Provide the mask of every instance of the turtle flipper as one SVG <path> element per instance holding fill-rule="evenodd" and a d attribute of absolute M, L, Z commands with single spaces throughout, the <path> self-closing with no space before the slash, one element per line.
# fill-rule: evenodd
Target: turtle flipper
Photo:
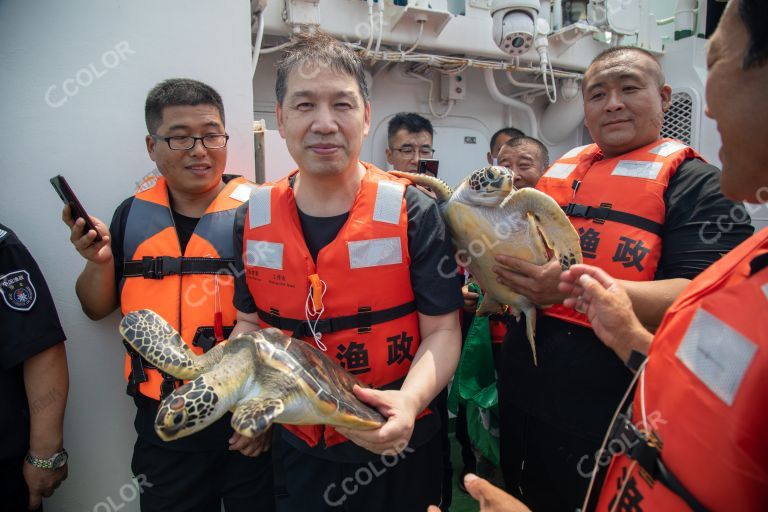
<path fill-rule="evenodd" d="M 435 177 L 424 174 L 396 171 L 389 171 L 390 174 L 407 179 L 416 184 L 430 188 L 436 195 L 438 201 L 442 203 L 448 200 L 453 193 L 453 190 L 443 181 Z"/>
<path fill-rule="evenodd" d="M 257 437 L 265 432 L 270 427 L 273 422 L 284 410 L 284 404 L 282 400 L 273 398 L 265 399 L 264 398 L 247 400 L 240 402 L 236 407 L 231 421 L 231 425 L 236 432 L 246 437 L 253 438 Z"/>
<path fill-rule="evenodd" d="M 124 316 L 119 326 L 119 331 L 128 344 L 140 354 L 146 360 L 161 370 L 179 379 L 194 379 L 209 369 L 211 361 L 216 361 L 216 353 L 222 350 L 213 351 L 219 347 L 214 347 L 204 358 L 200 358 L 186 345 L 177 331 L 158 314 L 150 310 L 140 310 L 131 312 Z"/>
<path fill-rule="evenodd" d="M 531 215 L 539 233 L 560 263 L 563 270 L 568 269 L 571 265 L 582 262 L 582 256 L 580 246 L 580 239 L 578 234 L 559 205 L 549 196 L 532 188 L 525 188 L 507 197 L 500 207 L 524 211 Z"/>
<path fill-rule="evenodd" d="M 532 352 L 534 364 L 537 367 L 537 356 L 535 340 L 535 331 L 537 315 L 535 306 L 530 306 L 523 309 L 523 312 L 525 316 L 526 326 L 526 333 Z"/>

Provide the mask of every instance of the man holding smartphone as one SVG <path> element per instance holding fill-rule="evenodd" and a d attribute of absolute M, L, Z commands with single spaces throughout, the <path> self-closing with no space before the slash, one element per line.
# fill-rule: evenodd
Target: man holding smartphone
<path fill-rule="evenodd" d="M 431 122 L 422 116 L 414 113 L 402 112 L 395 115 L 388 124 L 388 146 L 386 150 L 387 162 L 391 165 L 393 170 L 415 173 L 419 172 L 419 161 L 432 159 L 434 154 L 433 141 L 434 131 Z"/>
<path fill-rule="evenodd" d="M 165 318 L 180 334 L 193 351 L 199 355 L 227 337 L 234 324 L 236 312 L 232 303 L 234 284 L 231 268 L 238 254 L 232 245 L 235 211 L 249 195 L 250 185 L 242 178 L 224 175 L 228 151 L 221 95 L 204 83 L 187 79 L 169 79 L 150 90 L 145 107 L 147 152 L 161 174 L 154 183 L 147 183 L 117 208 L 109 229 L 103 222 L 91 217 L 103 241 L 95 243 L 96 231 L 83 232 L 84 218 L 73 219 L 68 205 L 61 216 L 71 229 L 71 242 L 87 261 L 75 287 L 84 312 L 93 320 L 103 319 L 119 306 L 123 314 L 140 309 L 152 309 Z M 267 435 L 250 441 L 232 432 L 229 414 L 207 429 L 172 443 L 164 443 L 153 431 L 159 400 L 179 386 L 179 382 L 143 361 L 136 353 L 129 352 L 125 365 L 128 389 L 137 406 L 135 425 L 138 436 L 132 460 L 132 472 L 147 479 L 141 495 L 141 510 L 220 512 L 222 501 L 226 511 L 273 510 L 274 504 Z"/>

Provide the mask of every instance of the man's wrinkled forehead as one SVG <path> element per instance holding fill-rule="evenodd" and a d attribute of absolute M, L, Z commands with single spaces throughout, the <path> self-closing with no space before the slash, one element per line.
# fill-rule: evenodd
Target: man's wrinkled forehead
<path fill-rule="evenodd" d="M 520 162 L 525 162 L 527 161 L 537 165 L 543 164 L 544 156 L 540 148 L 532 142 L 528 141 L 524 141 L 512 146 L 505 144 L 499 151 L 498 159 L 501 163 L 506 160 L 514 160 Z"/>
<path fill-rule="evenodd" d="M 336 76 L 343 79 L 347 82 L 347 86 L 337 91 L 336 96 L 347 96 L 351 99 L 356 99 L 364 103 L 364 96 L 354 76 L 342 70 L 335 67 L 330 63 L 305 60 L 297 63 L 288 73 L 286 79 L 286 98 L 299 96 L 304 97 L 314 94 L 317 85 L 323 85 L 316 80 L 320 74 L 327 69 L 333 71 Z M 310 88 L 305 90 L 299 89 L 294 85 L 302 79 L 310 84 Z"/>
<path fill-rule="evenodd" d="M 583 90 L 585 91 L 613 81 L 618 81 L 624 79 L 633 79 L 643 82 L 655 83 L 660 87 L 664 85 L 664 79 L 660 67 L 656 61 L 639 52 L 624 52 L 604 59 L 594 63 L 587 69 L 583 83 Z"/>
<path fill-rule="evenodd" d="M 510 146 L 506 144 L 501 147 L 498 155 L 500 160 L 507 158 L 518 158 L 523 157 L 532 158 L 532 155 L 539 152 L 538 148 L 532 143 L 528 142 L 524 142 L 514 146 Z"/>

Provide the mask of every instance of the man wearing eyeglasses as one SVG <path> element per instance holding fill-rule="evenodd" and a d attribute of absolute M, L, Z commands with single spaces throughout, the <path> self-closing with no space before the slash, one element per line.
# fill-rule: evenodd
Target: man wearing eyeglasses
<path fill-rule="evenodd" d="M 103 240 L 95 243 L 96 231 L 83 232 L 84 219 L 73 219 L 67 206 L 61 215 L 71 229 L 71 242 L 87 261 L 75 287 L 84 312 L 93 320 L 103 319 L 119 306 L 122 314 L 139 309 L 152 309 L 169 321 L 194 353 L 201 354 L 229 336 L 235 322 L 233 265 L 238 253 L 231 242 L 236 208 L 247 198 L 251 187 L 243 178 L 223 174 L 228 156 L 223 104 L 220 95 L 205 83 L 187 79 L 168 79 L 149 91 L 145 106 L 147 151 L 162 176 L 143 185 L 117 208 L 109 228 L 96 218 L 92 219 Z M 226 511 L 274 510 L 271 464 L 266 437 L 249 440 L 233 433 L 228 415 L 206 429 L 172 443 L 163 442 L 153 430 L 159 402 L 181 383 L 142 360 L 137 353 L 129 351 L 125 364 L 128 391 L 138 408 L 134 424 L 138 435 L 130 468 L 141 485 L 141 511 L 191 511 L 220 512 L 222 501 Z"/>
<path fill-rule="evenodd" d="M 387 162 L 392 166 L 393 170 L 408 172 L 418 172 L 418 165 L 420 160 L 433 158 L 434 153 L 433 144 L 434 131 L 431 122 L 426 118 L 414 113 L 401 112 L 395 115 L 390 121 L 388 127 L 388 146 L 386 150 Z"/>

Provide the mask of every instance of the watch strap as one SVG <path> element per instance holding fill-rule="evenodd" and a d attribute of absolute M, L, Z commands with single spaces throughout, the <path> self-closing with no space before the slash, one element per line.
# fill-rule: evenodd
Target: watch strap
<path fill-rule="evenodd" d="M 25 461 L 33 466 L 44 469 L 57 469 L 66 464 L 68 454 L 65 449 L 56 452 L 47 458 L 40 458 L 33 456 L 29 451 L 25 457 Z M 65 461 L 57 465 L 56 466 L 56 461 L 63 455 Z"/>

